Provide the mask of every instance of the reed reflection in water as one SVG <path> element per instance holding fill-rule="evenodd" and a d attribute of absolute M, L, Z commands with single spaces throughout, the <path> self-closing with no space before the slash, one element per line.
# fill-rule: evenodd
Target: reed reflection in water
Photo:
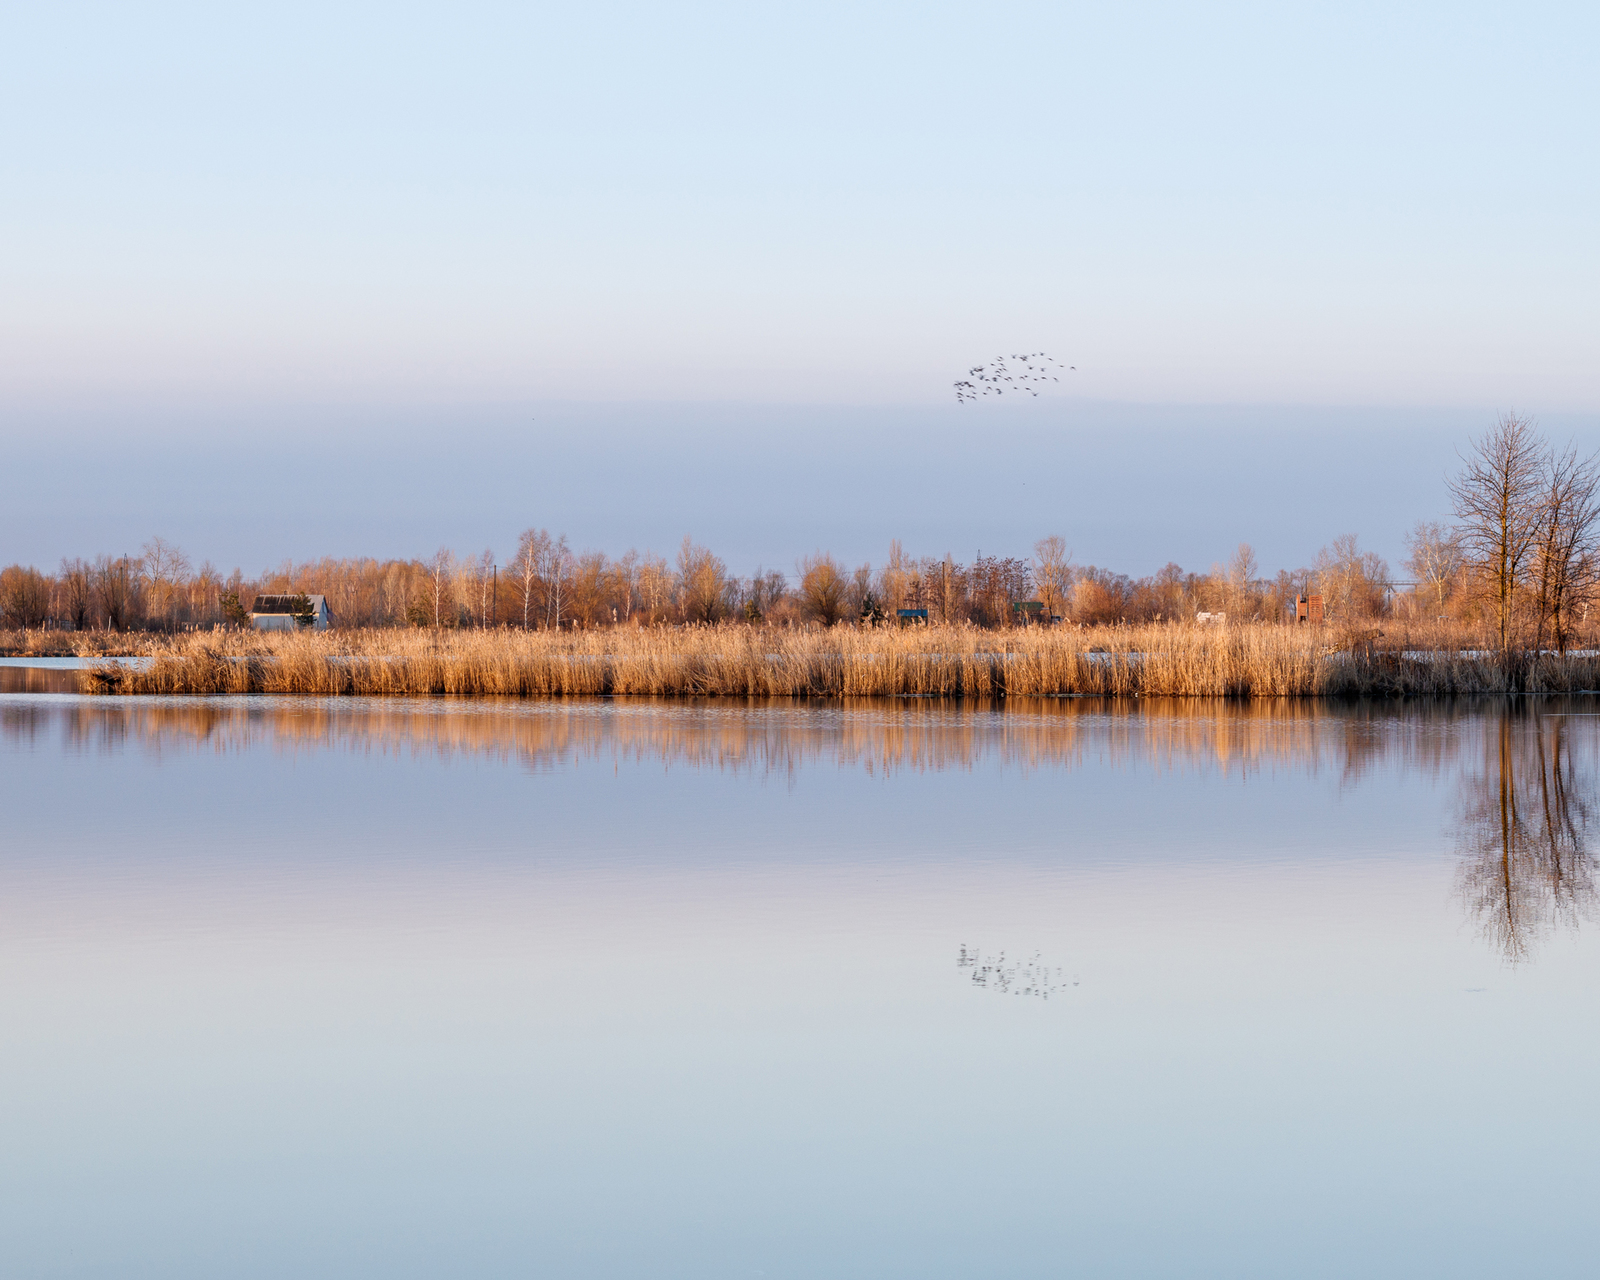
<path fill-rule="evenodd" d="M 1313 700 L 1011 699 L 1000 702 L 861 699 L 803 705 L 788 699 L 569 699 L 542 701 L 507 699 L 302 698 L 281 696 L 249 698 L 156 698 L 106 703 L 86 698 L 6 701 L 0 712 L 0 732 L 25 735 L 48 719 L 60 721 L 71 749 L 94 752 L 134 746 L 152 755 L 194 750 L 238 755 L 262 748 L 494 759 L 541 771 L 602 759 L 772 776 L 817 766 L 858 768 L 871 775 L 970 770 L 984 763 L 1025 770 L 1078 768 L 1089 762 L 1136 763 L 1162 769 L 1217 768 L 1236 777 L 1287 769 L 1335 774 L 1352 784 L 1374 768 L 1398 767 L 1433 776 L 1457 761 L 1464 737 L 1481 727 L 1481 711 L 1465 700 L 1410 704 L 1400 713 L 1392 703 L 1330 703 Z"/>
<path fill-rule="evenodd" d="M 1328 703 L 1298 699 L 1255 701 L 1016 699 L 994 704 L 863 699 L 798 708 L 792 700 L 568 699 L 561 701 L 277 698 L 167 698 L 109 702 L 81 697 L 0 701 L 0 732 L 16 742 L 33 741 L 54 721 L 70 750 L 100 755 L 132 748 L 154 759 L 195 751 L 238 756 L 259 750 L 490 759 L 545 774 L 581 762 L 605 760 L 790 779 L 806 768 L 847 766 L 873 776 L 971 770 L 987 765 L 1026 771 L 1081 769 L 1092 763 L 1174 770 L 1210 769 L 1241 778 L 1292 770 L 1354 786 L 1374 770 L 1400 768 L 1413 777 L 1456 778 L 1457 804 L 1450 830 L 1461 860 L 1458 888 L 1467 911 L 1499 954 L 1512 961 L 1528 959 L 1541 936 L 1558 925 L 1575 928 L 1594 911 L 1596 881 L 1586 831 L 1596 803 L 1596 734 L 1575 741 L 1573 724 L 1600 725 L 1586 698 L 1558 698 L 1508 704 L 1463 699 L 1416 703 Z"/>

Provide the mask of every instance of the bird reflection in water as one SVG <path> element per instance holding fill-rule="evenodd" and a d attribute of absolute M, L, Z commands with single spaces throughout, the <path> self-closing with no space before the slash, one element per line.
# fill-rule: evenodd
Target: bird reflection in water
<path fill-rule="evenodd" d="M 1463 774 L 1456 831 L 1461 864 L 1457 879 L 1464 901 L 1486 937 L 1507 960 L 1514 963 L 1530 958 L 1540 938 L 1553 928 L 1574 927 L 1591 913 L 1595 899 L 1594 860 L 1588 848 L 1587 829 L 1595 804 L 1592 770 L 1580 770 L 1573 759 L 1569 715 L 1507 710 L 1485 726 L 1483 769 Z"/>
<path fill-rule="evenodd" d="M 1006 994 L 1046 999 L 1065 988 L 1062 967 L 1047 965 L 1037 950 L 1023 960 L 1008 960 L 1005 951 L 986 957 L 981 950 L 961 944 L 958 952 L 957 967 L 969 971 L 972 985 Z M 1071 986 L 1076 987 L 1079 979 L 1075 975 L 1070 981 Z"/>

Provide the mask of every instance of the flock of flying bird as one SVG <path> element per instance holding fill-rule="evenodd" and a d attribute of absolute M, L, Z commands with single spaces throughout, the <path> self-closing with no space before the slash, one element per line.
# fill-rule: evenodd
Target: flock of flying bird
<path fill-rule="evenodd" d="M 997 956 L 987 956 L 978 948 L 969 949 L 962 943 L 957 958 L 957 967 L 970 970 L 970 979 L 973 985 L 994 990 L 1000 993 L 1048 999 L 1052 995 L 1066 990 L 1062 966 L 1051 966 L 1044 962 L 1039 951 L 1034 952 L 1024 960 L 1008 962 L 1004 950 Z M 1071 979 L 1071 987 L 1079 987 L 1079 978 L 1075 973 Z"/>
<path fill-rule="evenodd" d="M 970 368 L 967 378 L 953 383 L 958 403 L 976 399 L 980 396 L 1003 395 L 1007 389 L 1017 393 L 1025 392 L 1036 397 L 1041 384 L 1059 381 L 1059 372 L 1075 371 L 1075 366 L 1064 366 L 1042 352 L 997 357 L 988 363 Z"/>

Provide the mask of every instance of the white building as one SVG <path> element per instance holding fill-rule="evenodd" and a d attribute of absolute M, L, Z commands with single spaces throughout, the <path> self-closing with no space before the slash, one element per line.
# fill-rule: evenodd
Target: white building
<path fill-rule="evenodd" d="M 250 616 L 253 627 L 262 630 L 294 630 L 298 625 L 295 613 L 301 601 L 309 601 L 312 618 L 311 629 L 326 630 L 332 618 L 324 595 L 270 594 L 256 596 Z"/>

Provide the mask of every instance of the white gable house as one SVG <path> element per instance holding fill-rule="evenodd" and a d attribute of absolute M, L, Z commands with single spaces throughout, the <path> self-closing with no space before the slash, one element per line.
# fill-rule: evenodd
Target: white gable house
<path fill-rule="evenodd" d="M 268 594 L 256 596 L 250 614 L 252 626 L 260 630 L 294 630 L 300 625 L 296 616 L 297 610 L 303 610 L 307 601 L 312 620 L 310 629 L 325 630 L 329 626 L 331 615 L 323 595 Z"/>

